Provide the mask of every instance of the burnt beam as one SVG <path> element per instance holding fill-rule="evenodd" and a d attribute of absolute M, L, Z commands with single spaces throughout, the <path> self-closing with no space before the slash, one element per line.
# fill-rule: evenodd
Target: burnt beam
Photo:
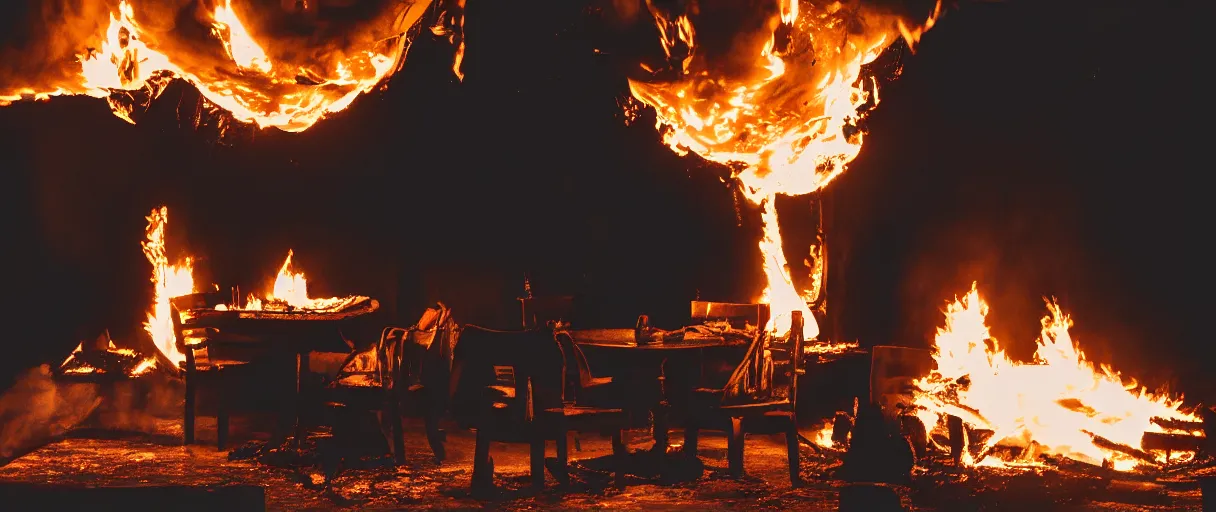
<path fill-rule="evenodd" d="M 1151 417 L 1150 422 L 1168 430 L 1175 430 L 1189 432 L 1203 432 L 1205 428 L 1204 421 L 1195 421 L 1179 420 L 1170 418 L 1156 417 Z"/>
<path fill-rule="evenodd" d="M 1201 449 L 1207 441 L 1203 436 L 1197 436 L 1186 434 L 1158 433 L 1157 432 L 1145 432 L 1142 438 L 1141 448 L 1145 450 L 1184 451 L 1196 451 Z"/>

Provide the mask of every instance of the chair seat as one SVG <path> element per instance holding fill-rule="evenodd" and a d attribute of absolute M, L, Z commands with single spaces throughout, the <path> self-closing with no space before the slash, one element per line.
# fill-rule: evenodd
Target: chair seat
<path fill-rule="evenodd" d="M 196 361 L 195 367 L 195 371 L 213 371 L 225 368 L 244 366 L 251 363 L 247 361 L 231 360 L 221 360 L 210 360 L 199 362 Z"/>
<path fill-rule="evenodd" d="M 492 386 L 487 386 L 486 389 L 491 397 L 502 399 L 512 399 L 516 398 L 516 391 L 514 387 L 497 385 Z"/>
<path fill-rule="evenodd" d="M 759 402 L 727 405 L 723 405 L 719 407 L 722 411 L 734 414 L 762 414 L 766 416 L 778 416 L 791 414 L 793 411 L 784 410 L 790 406 L 790 401 L 784 400 L 776 400 Z"/>
<path fill-rule="evenodd" d="M 613 377 L 608 377 L 592 377 L 588 383 L 584 386 L 585 388 L 606 385 L 613 383 Z"/>
<path fill-rule="evenodd" d="M 585 406 L 573 405 L 556 408 L 548 408 L 543 411 L 548 414 L 561 415 L 567 417 L 582 416 L 604 414 L 619 414 L 623 412 L 623 409 L 615 408 L 606 408 Z"/>

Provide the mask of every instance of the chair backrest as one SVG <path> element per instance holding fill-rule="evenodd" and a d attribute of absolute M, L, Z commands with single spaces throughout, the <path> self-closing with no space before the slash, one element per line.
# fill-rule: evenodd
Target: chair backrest
<path fill-rule="evenodd" d="M 445 396 L 452 362 L 452 353 L 457 334 L 457 328 L 450 311 L 444 304 L 440 303 L 435 307 L 426 309 L 417 324 L 409 329 L 403 348 L 398 353 L 398 361 L 400 380 L 407 387 L 417 384 L 439 388 Z"/>
<path fill-rule="evenodd" d="M 691 301 L 690 317 L 693 322 L 702 323 L 721 321 L 728 322 L 734 329 L 742 329 L 746 326 L 750 326 L 758 330 L 763 328 L 770 316 L 770 308 L 768 304 L 745 304 L 699 301 Z"/>
<path fill-rule="evenodd" d="M 732 374 L 725 388 L 722 404 L 737 405 L 750 403 L 783 402 L 793 409 L 796 403 L 797 381 L 802 366 L 804 338 L 803 331 L 804 319 L 800 311 L 793 311 L 790 333 L 784 338 L 778 338 L 762 331 L 757 334 L 743 359 Z"/>
<path fill-rule="evenodd" d="M 516 398 L 508 404 L 512 411 L 511 417 L 517 420 L 526 420 L 533 412 L 524 408 L 530 401 L 534 409 L 561 407 L 564 376 L 564 358 L 551 328 L 517 331 L 502 331 L 467 325 L 460 329 L 459 343 L 455 345 L 451 381 L 451 410 L 458 420 L 467 422 L 483 412 L 487 406 L 485 390 L 490 386 L 501 386 L 512 389 Z"/>
<path fill-rule="evenodd" d="M 574 342 L 569 332 L 563 330 L 554 334 L 563 355 L 565 371 L 562 401 L 566 403 L 578 403 L 582 390 L 590 385 L 594 376 L 590 368 L 584 353 Z"/>

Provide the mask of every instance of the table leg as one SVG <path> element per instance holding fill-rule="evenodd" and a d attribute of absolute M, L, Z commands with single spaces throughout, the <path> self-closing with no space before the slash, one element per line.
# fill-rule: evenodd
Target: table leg
<path fill-rule="evenodd" d="M 297 353 L 296 360 L 295 406 L 294 417 L 295 426 L 294 446 L 297 450 L 301 448 L 302 441 L 306 434 L 304 422 L 302 420 L 302 415 L 304 408 L 304 396 L 305 392 L 304 379 L 309 369 L 309 356 L 308 352 Z"/>

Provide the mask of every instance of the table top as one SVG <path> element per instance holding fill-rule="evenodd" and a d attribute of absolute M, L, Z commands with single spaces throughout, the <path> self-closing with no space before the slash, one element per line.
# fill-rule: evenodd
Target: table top
<path fill-rule="evenodd" d="M 585 346 L 640 350 L 674 350 L 737 346 L 746 345 L 746 342 L 729 341 L 720 336 L 703 336 L 687 337 L 678 341 L 654 341 L 648 344 L 639 345 L 634 339 L 634 330 L 630 328 L 620 328 L 618 329 L 597 329 L 575 330 L 568 331 L 575 344 Z"/>

